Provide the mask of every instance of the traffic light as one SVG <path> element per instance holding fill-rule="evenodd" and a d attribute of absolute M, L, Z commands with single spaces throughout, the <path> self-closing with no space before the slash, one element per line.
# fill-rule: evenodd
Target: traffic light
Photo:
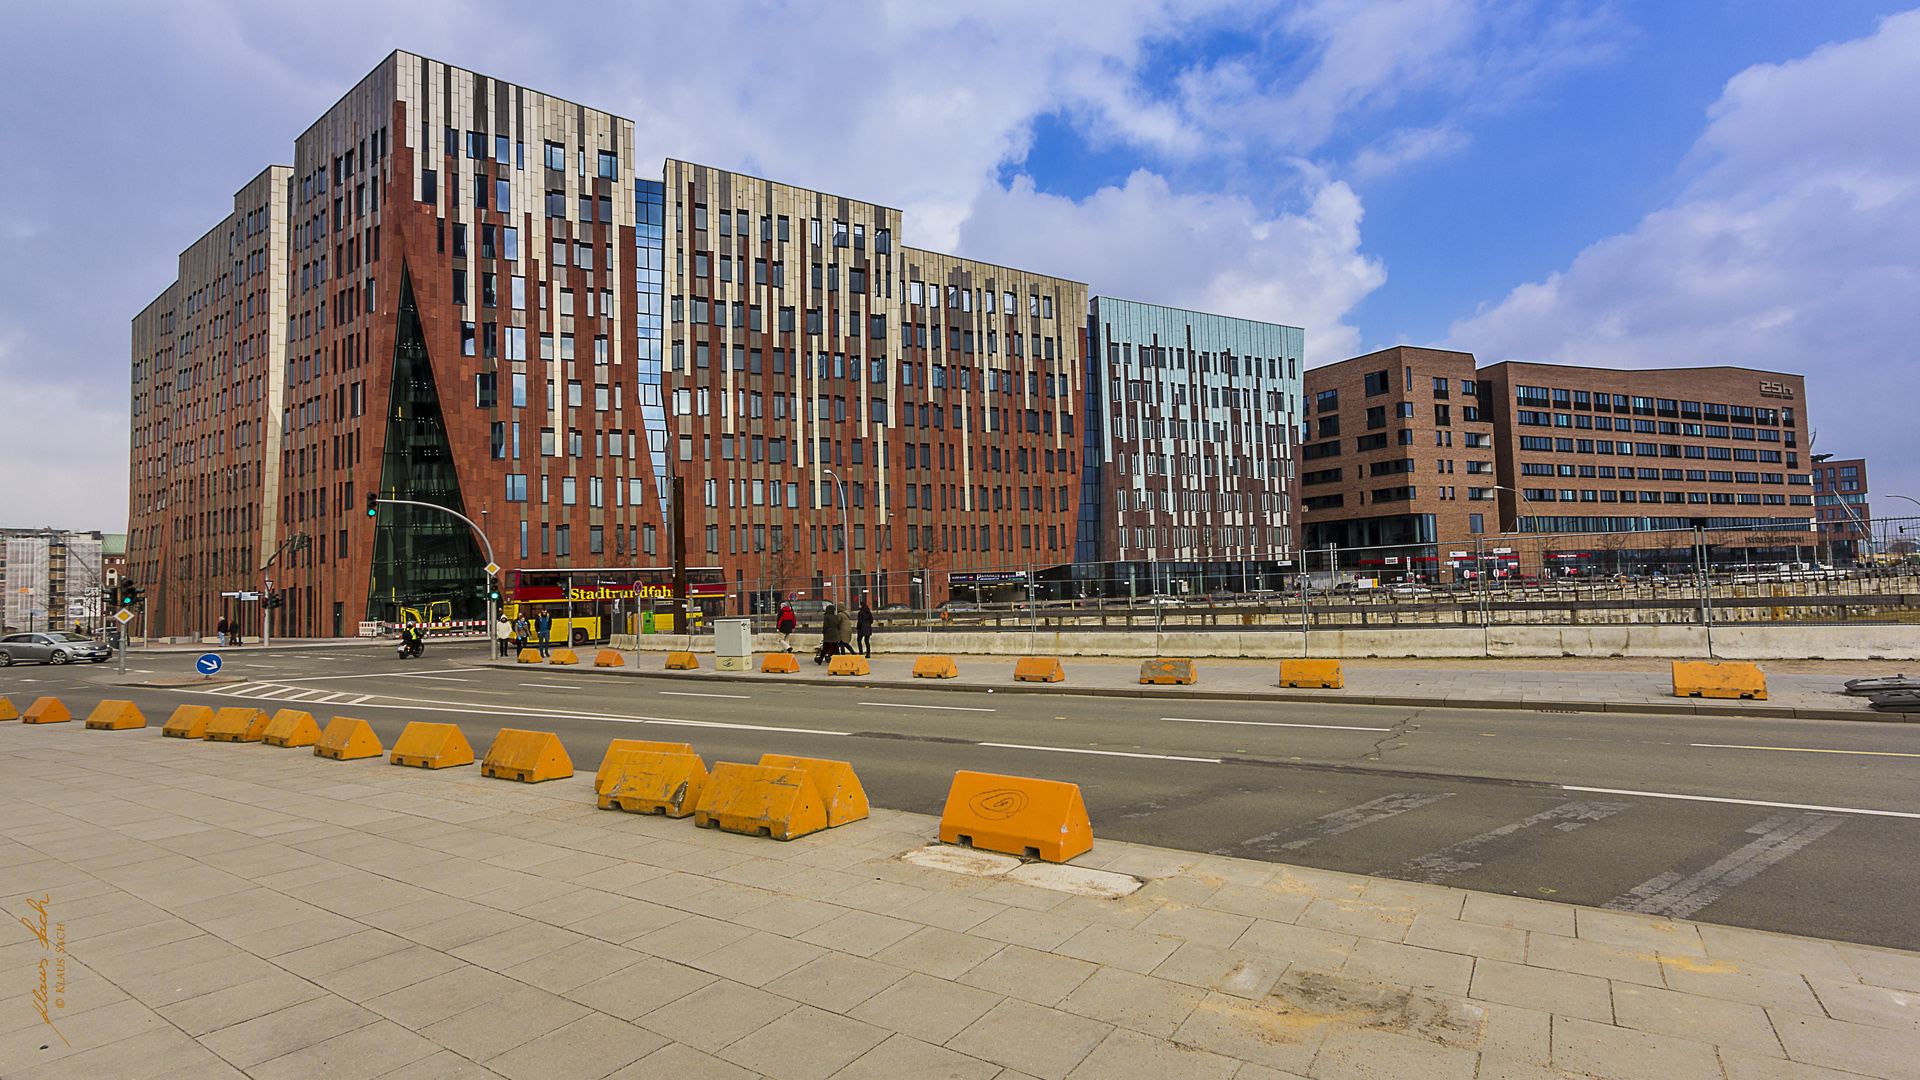
<path fill-rule="evenodd" d="M 120 603 L 124 607 L 132 607 L 141 603 L 143 598 L 142 590 L 137 585 L 127 585 L 122 587 Z"/>
<path fill-rule="evenodd" d="M 366 497 L 366 510 L 367 514 L 370 518 L 377 516 L 378 496 L 377 492 L 369 492 Z"/>
<path fill-rule="evenodd" d="M 488 598 L 490 601 L 497 602 L 501 599 L 501 594 L 497 578 L 490 577 L 488 583 Z"/>

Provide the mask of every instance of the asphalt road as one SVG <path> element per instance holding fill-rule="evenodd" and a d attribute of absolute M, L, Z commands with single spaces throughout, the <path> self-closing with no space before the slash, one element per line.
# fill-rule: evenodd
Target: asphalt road
<path fill-rule="evenodd" d="M 1078 782 L 1099 837 L 1909 949 L 1920 949 L 1920 725 L 1232 702 L 892 690 L 850 685 L 778 688 L 609 676 L 547 667 L 484 669 L 459 663 L 484 658 L 481 647 L 433 645 L 423 660 L 399 662 L 390 647 L 227 653 L 227 671 L 246 683 L 167 689 L 110 687 L 110 667 L 0 670 L 0 689 L 22 706 L 35 695 L 57 694 L 80 716 L 103 696 L 135 699 L 155 727 L 180 702 L 302 707 L 323 721 L 338 713 L 366 718 L 389 746 L 409 720 L 457 721 L 480 754 L 500 726 L 556 731 L 580 770 L 593 768 L 612 737 L 688 740 L 711 763 L 779 752 L 852 761 L 874 805 L 938 815 L 953 770 L 962 768 Z M 191 655 L 133 656 L 130 678 L 191 673 Z"/>

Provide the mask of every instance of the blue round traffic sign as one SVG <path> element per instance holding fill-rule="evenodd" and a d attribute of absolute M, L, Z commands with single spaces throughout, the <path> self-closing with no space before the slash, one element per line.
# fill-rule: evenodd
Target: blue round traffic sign
<path fill-rule="evenodd" d="M 218 654 L 208 653 L 198 657 L 196 661 L 196 668 L 202 675 L 211 675 L 219 672 L 222 666 L 222 659 Z"/>

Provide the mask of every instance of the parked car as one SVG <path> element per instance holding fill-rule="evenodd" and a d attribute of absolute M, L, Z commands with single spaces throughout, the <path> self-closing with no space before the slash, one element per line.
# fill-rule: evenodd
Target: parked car
<path fill-rule="evenodd" d="M 81 659 L 102 664 L 114 654 L 111 647 L 88 636 L 66 632 L 56 631 L 13 634 L 0 639 L 0 666 L 9 666 L 17 662 L 35 662 L 62 665 Z"/>

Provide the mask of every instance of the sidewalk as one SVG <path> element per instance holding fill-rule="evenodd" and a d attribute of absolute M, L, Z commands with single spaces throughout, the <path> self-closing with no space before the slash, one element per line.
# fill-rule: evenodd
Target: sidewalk
<path fill-rule="evenodd" d="M 805 653 L 796 653 L 802 670 L 797 674 L 760 674 L 761 655 L 753 658 L 753 671 L 742 673 L 712 671 L 714 656 L 701 652 L 699 671 L 666 671 L 666 653 L 626 653 L 627 667 L 593 668 L 594 648 L 579 649 L 581 665 L 545 667 L 547 673 L 705 680 L 884 686 L 898 689 L 1148 697 L 1179 699 L 1276 700 L 1434 708 L 1505 708 L 1897 722 L 1920 721 L 1920 714 L 1874 711 L 1867 699 L 1844 694 L 1845 677 L 1834 675 L 1770 674 L 1765 702 L 1673 697 L 1670 671 L 1507 670 L 1457 664 L 1441 667 L 1386 667 L 1377 661 L 1343 662 L 1343 689 L 1290 689 L 1277 686 L 1278 661 L 1196 660 L 1197 681 L 1190 685 L 1141 685 L 1138 659 L 1075 657 L 1060 660 L 1067 679 L 1059 683 L 1014 683 L 1014 656 L 955 656 L 958 678 L 913 679 L 913 657 L 879 654 L 869 661 L 871 676 L 857 679 L 830 676 Z M 517 661 L 487 660 L 482 666 L 516 667 Z"/>
<path fill-rule="evenodd" d="M 1144 880 L 1132 895 L 1110 900 L 902 861 L 935 834 L 932 818 L 892 812 L 787 843 L 703 830 L 681 821 L 595 810 L 590 771 L 535 787 L 481 778 L 474 767 L 432 773 L 259 746 L 162 740 L 157 730 L 90 732 L 75 724 L 0 727 L 0 857 L 10 918 L 0 936 L 0 1076 L 195 1078 L 774 1078 L 778 1080 L 1235 1078 L 1769 1078 L 1920 1077 L 1920 955 L 1102 841 L 1074 863 Z M 46 960 L 50 1024 L 33 1008 Z"/>

